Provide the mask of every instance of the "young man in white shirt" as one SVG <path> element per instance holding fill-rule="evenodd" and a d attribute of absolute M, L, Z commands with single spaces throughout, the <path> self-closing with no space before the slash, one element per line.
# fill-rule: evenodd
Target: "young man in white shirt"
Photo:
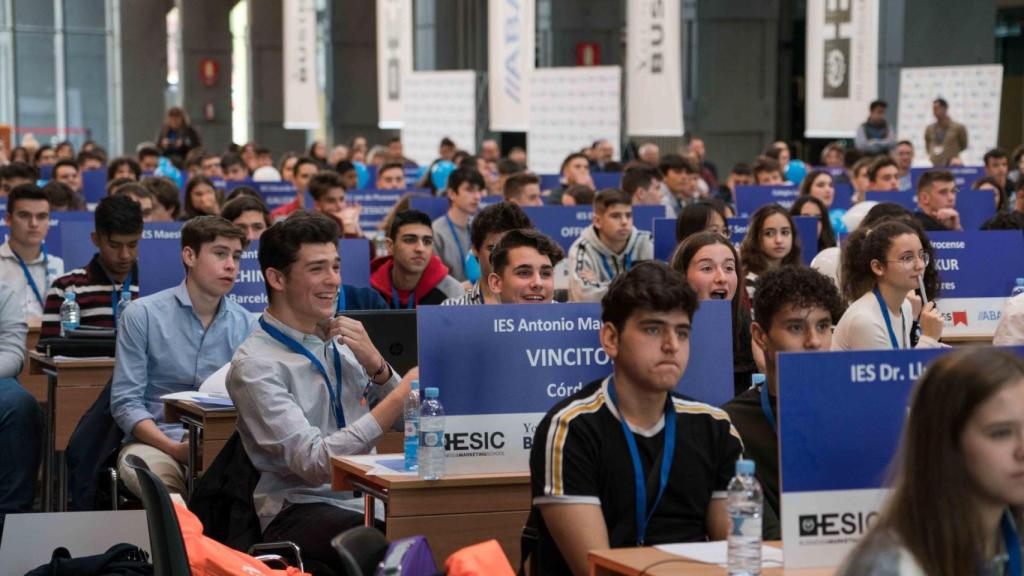
<path fill-rule="evenodd" d="M 497 243 L 490 255 L 490 272 L 486 278 L 491 292 L 501 304 L 521 304 L 552 303 L 554 290 L 554 268 L 564 257 L 563 251 L 559 245 L 546 235 L 534 229 L 516 229 L 505 233 Z"/>
<path fill-rule="evenodd" d="M 64 274 L 64 262 L 60 257 L 50 254 L 45 242 L 50 224 L 50 206 L 47 194 L 35 184 L 23 184 L 14 188 L 8 198 L 7 210 L 4 216 L 4 224 L 10 228 L 9 238 L 0 248 L 0 279 L 12 287 L 16 293 L 24 295 L 23 306 L 26 318 L 42 318 L 46 295 L 52 281 Z"/>
<path fill-rule="evenodd" d="M 259 259 L 270 303 L 258 326 L 235 353 L 227 378 L 227 389 L 239 412 L 237 426 L 244 448 L 261 475 L 252 499 L 266 540 L 291 540 L 300 546 L 308 569 L 316 563 L 342 574 L 343 569 L 329 539 L 363 521 L 360 501 L 331 489 L 331 457 L 367 453 L 400 416 L 412 380 L 419 377 L 414 369 L 402 381 L 373 345 L 361 323 L 345 316 L 334 317 L 341 278 L 337 241 L 340 231 L 337 223 L 323 214 L 297 213 L 267 230 L 260 239 Z M 382 400 L 372 409 L 368 406 L 367 395 L 376 387 Z"/>
<path fill-rule="evenodd" d="M 620 189 L 606 189 L 599 192 L 594 198 L 592 226 L 585 229 L 569 249 L 569 288 L 571 301 L 600 301 L 612 280 L 619 274 L 627 271 L 640 261 L 653 259 L 653 244 L 650 232 L 637 230 L 633 223 L 631 197 Z"/>

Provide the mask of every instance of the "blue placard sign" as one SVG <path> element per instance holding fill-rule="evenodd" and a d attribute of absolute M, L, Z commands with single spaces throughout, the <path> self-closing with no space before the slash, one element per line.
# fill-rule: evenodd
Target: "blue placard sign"
<path fill-rule="evenodd" d="M 285 181 L 273 182 L 230 181 L 225 184 L 229 193 L 236 188 L 241 187 L 250 187 L 256 190 L 267 206 L 272 210 L 280 206 L 294 201 L 297 193 L 295 186 L 290 182 Z"/>
<path fill-rule="evenodd" d="M 668 262 L 676 248 L 675 235 L 676 219 L 664 218 L 655 218 L 654 223 L 654 258 Z M 802 261 L 808 266 L 818 252 L 817 239 L 817 225 L 818 219 L 814 217 L 795 217 L 796 232 L 800 240 Z M 728 218 L 727 223 L 730 233 L 730 241 L 738 248 L 747 234 L 749 227 L 750 218 Z"/>
<path fill-rule="evenodd" d="M 799 188 L 792 185 L 779 185 L 777 186 L 737 186 L 734 192 L 734 198 L 737 208 L 737 216 L 749 218 L 760 207 L 769 204 L 776 203 L 781 205 L 788 210 L 799 195 Z"/>
<path fill-rule="evenodd" d="M 912 186 L 916 191 L 918 182 L 923 173 L 935 171 L 948 171 L 952 173 L 957 187 L 961 190 L 965 190 L 970 189 L 974 182 L 984 176 L 984 167 L 980 166 L 951 166 L 947 167 L 911 167 L 911 178 Z"/>
<path fill-rule="evenodd" d="M 346 192 L 346 201 L 351 204 L 358 203 L 361 207 L 359 223 L 361 228 L 365 234 L 373 234 L 379 227 L 395 204 L 406 194 L 411 193 L 423 196 L 430 196 L 425 190 L 385 190 L 367 189 L 365 190 L 354 190 Z"/>
<path fill-rule="evenodd" d="M 412 209 L 422 211 L 428 214 L 432 221 L 442 216 L 447 212 L 450 205 L 449 201 L 446 196 L 419 196 L 411 199 L 410 206 Z M 481 197 L 480 206 L 481 209 L 485 207 L 499 202 L 503 200 L 503 196 L 493 195 Z"/>
<path fill-rule="evenodd" d="M 568 251 L 572 244 L 586 228 L 592 225 L 593 215 L 593 206 L 544 206 L 542 207 L 525 207 L 525 211 L 535 228 L 548 235 L 562 246 L 564 250 Z M 633 206 L 633 216 L 634 224 L 639 230 L 652 231 L 654 219 L 665 217 L 665 206 Z"/>
<path fill-rule="evenodd" d="M 962 189 L 957 193 L 955 208 L 960 215 L 961 227 L 965 230 L 979 230 L 982 224 L 995 214 L 995 200 L 994 193 L 989 190 L 976 190 Z M 916 190 L 908 190 L 904 191 L 867 191 L 864 198 L 871 201 L 895 203 L 913 212 L 918 210 Z"/>
<path fill-rule="evenodd" d="M 653 230 L 654 258 L 668 263 L 676 247 L 676 238 L 675 233 L 677 220 L 674 218 L 656 218 L 653 222 Z"/>

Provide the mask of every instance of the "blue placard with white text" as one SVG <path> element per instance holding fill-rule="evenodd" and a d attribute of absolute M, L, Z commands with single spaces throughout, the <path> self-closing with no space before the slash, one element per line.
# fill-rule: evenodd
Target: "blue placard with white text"
<path fill-rule="evenodd" d="M 987 190 L 968 190 L 957 192 L 955 208 L 960 215 L 961 226 L 965 231 L 972 230 L 979 230 L 982 224 L 995 214 L 995 201 L 994 192 Z M 908 190 L 904 191 L 867 191 L 864 198 L 870 201 L 895 203 L 913 212 L 918 210 L 915 190 Z"/>
<path fill-rule="evenodd" d="M 450 205 L 449 201 L 446 196 L 419 196 L 411 199 L 410 206 L 412 209 L 422 211 L 428 214 L 432 221 L 442 216 L 447 212 Z M 480 203 L 480 209 L 499 202 L 503 200 L 502 196 L 491 195 L 482 197 Z"/>
<path fill-rule="evenodd" d="M 664 218 L 656 218 L 654 222 L 654 249 L 655 259 L 668 262 L 677 246 L 675 236 L 676 219 Z M 814 217 L 795 217 L 796 232 L 800 240 L 801 246 L 801 257 L 805 265 L 809 265 L 818 252 L 817 239 L 817 225 L 818 219 Z M 727 223 L 730 233 L 730 241 L 738 248 L 745 237 L 749 228 L 749 218 L 728 218 Z"/>
<path fill-rule="evenodd" d="M 525 211 L 535 228 L 546 234 L 561 245 L 567 252 L 574 241 L 579 237 L 583 230 L 592 225 L 593 215 L 593 206 L 544 206 L 542 207 L 524 207 Z M 641 230 L 652 231 L 653 223 L 656 218 L 665 218 L 665 206 L 658 206 L 633 206 L 633 220 L 636 227 Z"/>
<path fill-rule="evenodd" d="M 799 195 L 799 188 L 793 185 L 778 185 L 776 186 L 737 186 L 734 192 L 734 199 L 737 209 L 737 216 L 748 218 L 760 207 L 769 204 L 776 203 L 781 205 L 788 210 Z"/>
<path fill-rule="evenodd" d="M 910 171 L 912 186 L 916 191 L 918 182 L 923 173 L 935 171 L 948 171 L 953 174 L 957 189 L 964 190 L 970 189 L 974 182 L 984 176 L 984 166 L 948 166 L 946 167 L 912 167 Z"/>
<path fill-rule="evenodd" d="M 377 231 L 379 226 L 384 220 L 394 205 L 406 194 L 411 193 L 421 196 L 429 196 L 428 191 L 422 189 L 398 190 L 361 189 L 346 192 L 346 201 L 351 204 L 358 203 L 361 207 L 359 222 L 361 228 L 365 234 L 372 234 Z"/>
<path fill-rule="evenodd" d="M 237 181 L 226 182 L 226 188 L 229 193 L 236 188 L 245 186 L 255 189 L 268 207 L 272 210 L 277 207 L 294 201 L 297 192 L 293 183 L 287 181 L 269 182 Z"/>

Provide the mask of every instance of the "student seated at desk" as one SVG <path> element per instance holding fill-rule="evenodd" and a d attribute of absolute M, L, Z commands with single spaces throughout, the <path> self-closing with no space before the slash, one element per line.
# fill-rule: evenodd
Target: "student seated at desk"
<path fill-rule="evenodd" d="M 806 352 L 830 349 L 833 321 L 840 313 L 841 304 L 838 292 L 831 280 L 810 268 L 800 267 L 787 267 L 770 271 L 763 275 L 755 304 L 755 317 L 759 320 L 750 325 L 754 340 L 764 352 L 766 383 L 743 392 L 721 407 L 727 413 L 744 440 L 746 457 L 755 461 L 757 476 L 764 490 L 763 536 L 765 540 L 781 540 L 778 448 L 776 419 L 778 391 L 776 366 L 778 352 Z"/>
<path fill-rule="evenodd" d="M 466 305 L 498 303 L 498 295 L 492 292 L 487 279 L 492 271 L 490 256 L 498 242 L 508 231 L 533 227 L 530 219 L 518 205 L 506 201 L 491 205 L 482 209 L 472 221 L 471 234 L 472 251 L 479 261 L 480 269 L 480 279 L 462 296 L 445 300 L 441 305 Z"/>
<path fill-rule="evenodd" d="M 913 214 L 926 231 L 959 231 L 963 230 L 958 212 L 955 208 L 958 191 L 953 174 L 945 170 L 923 173 L 918 181 L 917 190 L 918 210 Z"/>
<path fill-rule="evenodd" d="M 60 257 L 49 254 L 45 241 L 50 224 L 50 204 L 48 195 L 35 184 L 23 184 L 14 188 L 8 197 L 7 210 L 4 216 L 4 222 L 9 228 L 8 240 L 0 247 L 0 278 L 17 293 L 24 295 L 23 310 L 26 317 L 42 317 L 45 296 L 52 280 L 64 274 L 64 262 Z"/>
<path fill-rule="evenodd" d="M 371 284 L 393 309 L 410 308 L 426 304 L 440 304 L 450 298 L 456 298 L 464 294 L 461 284 L 448 274 L 448 269 L 434 251 L 434 236 L 429 216 L 423 212 L 415 210 L 406 210 L 395 214 L 388 231 L 386 242 L 390 255 L 377 258 L 371 263 Z"/>
<path fill-rule="evenodd" d="M 930 244 L 922 231 L 911 222 L 889 219 L 872 226 L 861 225 L 845 242 L 842 265 L 843 294 L 850 304 L 837 325 L 832 342 L 832 350 L 906 349 L 944 347 L 940 342 L 944 323 L 932 300 L 919 313 L 921 334 L 916 346 L 911 342 L 915 317 L 914 304 L 920 305 L 919 299 L 912 303 L 910 298 L 918 287 L 920 277 L 924 277 L 929 300 L 937 295 L 938 278 L 927 271 L 935 266 Z"/>
<path fill-rule="evenodd" d="M 602 190 L 594 197 L 592 226 L 586 228 L 569 249 L 569 282 L 570 300 L 575 302 L 600 301 L 610 283 L 617 275 L 626 271 L 639 262 L 653 259 L 653 244 L 650 232 L 638 230 L 633 223 L 631 197 L 622 190 L 612 188 Z"/>
<path fill-rule="evenodd" d="M 913 390 L 899 450 L 896 457 L 893 487 L 878 519 L 836 573 L 841 576 L 898 575 L 957 575 L 978 574 L 989 576 L 1020 573 L 1021 551 L 1020 528 L 1024 503 L 1024 484 L 1020 481 L 1024 456 L 1024 360 L 1010 351 L 991 348 L 965 348 L 938 358 L 917 382 Z"/>
<path fill-rule="evenodd" d="M 4 515 L 8 513 L 30 512 L 34 503 L 35 487 L 42 449 L 43 415 L 38 404 L 31 394 L 19 384 L 16 378 L 21 371 L 25 355 L 25 342 L 27 331 L 22 295 L 6 283 L 0 282 L 0 463 L 0 522 L 0 534 L 2 534 Z"/>
<path fill-rule="evenodd" d="M 489 256 L 491 271 L 487 278 L 490 290 L 501 304 L 525 304 L 552 303 L 554 291 L 554 268 L 564 257 L 563 250 L 556 242 L 541 232 L 534 229 L 511 230 L 503 236 Z"/>
<path fill-rule="evenodd" d="M 75 293 L 80 310 L 80 325 L 107 328 L 114 328 L 117 324 L 116 316 L 119 303 L 123 300 L 135 300 L 138 296 L 139 271 L 137 264 L 138 246 L 143 230 L 143 217 L 140 205 L 126 196 L 110 196 L 100 200 L 95 213 L 95 229 L 90 238 L 99 251 L 85 267 L 75 269 L 53 281 L 46 297 L 46 303 L 39 338 L 60 337 L 60 308 L 68 291 Z"/>
<path fill-rule="evenodd" d="M 162 395 L 197 389 L 207 377 L 228 362 L 255 325 L 255 320 L 243 307 L 224 297 L 234 286 L 242 252 L 248 243 L 242 230 L 220 216 L 200 216 L 187 221 L 181 230 L 182 257 L 186 277 L 179 285 L 143 298 L 125 308 L 118 329 L 115 366 L 111 389 L 111 415 L 125 434 L 125 444 L 118 457 L 118 471 L 128 488 L 138 496 L 139 490 L 137 476 L 124 463 L 130 453 L 141 457 L 172 492 L 185 493 L 185 479 L 183 465 L 187 460 L 188 441 L 180 424 L 164 423 Z"/>
<path fill-rule="evenodd" d="M 310 179 L 308 187 L 309 192 L 313 199 L 313 210 L 326 215 L 335 219 L 342 228 L 343 238 L 364 238 L 363 233 L 359 224 L 359 218 L 361 210 L 358 204 L 350 205 L 346 199 L 346 188 L 340 176 L 334 171 L 327 170 L 317 174 Z"/>
<path fill-rule="evenodd" d="M 340 230 L 335 221 L 321 214 L 297 213 L 265 231 L 259 246 L 260 266 L 267 285 L 269 305 L 258 326 L 234 355 L 226 385 L 239 413 L 238 429 L 244 448 L 261 474 L 253 499 L 265 540 L 291 540 L 301 547 L 304 559 L 326 564 L 328 569 L 343 573 L 337 553 L 331 548 L 329 540 L 344 530 L 362 523 L 359 501 L 351 502 L 352 494 L 331 491 L 331 457 L 369 453 L 383 433 L 399 418 L 415 371 L 402 380 L 384 360 L 357 320 L 334 315 L 341 278 L 337 241 Z M 383 400 L 371 410 L 365 399 L 372 386 L 381 386 Z"/>
<path fill-rule="evenodd" d="M 679 273 L 660 262 L 642 262 L 613 281 L 602 301 L 601 343 L 614 365 L 612 376 L 590 383 L 546 413 L 535 433 L 530 458 L 534 510 L 530 521 L 538 530 L 537 558 L 540 574 L 588 574 L 587 551 L 592 549 L 725 539 L 730 525 L 725 509 L 727 485 L 742 451 L 741 439 L 724 411 L 683 397 L 673 392 L 688 363 L 691 322 L 698 301 Z"/>
<path fill-rule="evenodd" d="M 458 168 L 449 175 L 444 193 L 450 203 L 446 213 L 433 221 L 432 226 L 434 237 L 434 251 L 448 268 L 451 276 L 461 282 L 467 281 L 466 261 L 471 243 L 471 221 L 479 210 L 482 193 L 486 191 L 486 184 L 480 172 L 470 168 Z"/>

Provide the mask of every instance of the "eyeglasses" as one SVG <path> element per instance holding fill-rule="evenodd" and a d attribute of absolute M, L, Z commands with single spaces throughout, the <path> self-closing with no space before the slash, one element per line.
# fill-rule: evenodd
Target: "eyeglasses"
<path fill-rule="evenodd" d="M 928 266 L 931 260 L 929 254 L 925 252 L 922 252 L 917 255 L 907 254 L 895 260 L 889 260 L 885 262 L 898 262 L 906 269 L 912 269 L 915 263 L 919 260 L 922 262 L 924 267 Z"/>

